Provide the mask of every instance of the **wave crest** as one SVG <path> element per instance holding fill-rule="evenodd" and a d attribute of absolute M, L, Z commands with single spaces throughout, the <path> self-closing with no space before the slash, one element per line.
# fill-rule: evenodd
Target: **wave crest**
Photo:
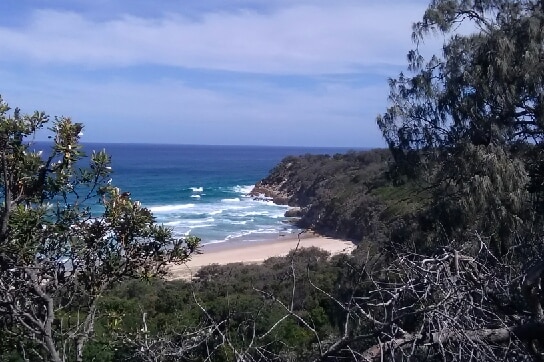
<path fill-rule="evenodd" d="M 189 209 L 195 207 L 195 204 L 179 204 L 175 205 L 165 205 L 149 207 L 149 210 L 153 212 L 154 213 L 163 213 L 176 211 L 181 210 Z"/>
<path fill-rule="evenodd" d="M 247 195 L 253 190 L 254 186 L 255 185 L 237 185 L 232 188 L 232 190 L 233 192 L 238 193 L 243 195 Z"/>
<path fill-rule="evenodd" d="M 240 198 L 225 198 L 227 199 L 223 199 L 220 201 L 226 203 L 233 202 L 239 202 L 241 201 Z"/>

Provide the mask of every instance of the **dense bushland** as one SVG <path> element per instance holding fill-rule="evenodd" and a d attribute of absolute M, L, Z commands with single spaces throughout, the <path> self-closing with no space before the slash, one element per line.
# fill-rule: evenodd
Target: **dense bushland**
<path fill-rule="evenodd" d="M 378 149 L 365 151 L 352 151 L 346 154 L 326 155 L 307 155 L 296 157 L 287 157 L 270 172 L 269 176 L 258 183 L 256 189 L 269 194 L 278 193 L 284 195 L 283 201 L 293 206 L 301 206 L 303 215 L 297 223 L 304 228 L 311 228 L 323 234 L 347 238 L 357 241 L 382 239 L 386 230 L 391 228 L 391 224 L 409 215 L 423 205 L 426 201 L 423 193 L 418 193 L 411 183 L 398 184 L 390 171 L 393 161 L 389 150 Z"/>
<path fill-rule="evenodd" d="M 255 361 L 500 360 L 542 360 L 544 355 L 544 297 L 541 286 L 544 275 L 543 235 L 544 135 L 544 3 L 533 0 L 432 0 L 422 19 L 413 26 L 416 48 L 409 53 L 409 72 L 390 80 L 390 107 L 376 120 L 390 149 L 331 156 L 287 157 L 258 187 L 271 187 L 277 199 L 305 208 L 301 223 L 321 231 L 356 239 L 360 245 L 352 255 L 331 258 L 319 250 L 295 250 L 286 258 L 270 259 L 262 265 L 210 266 L 201 270 L 193 283 L 157 281 L 167 259 L 184 260 L 196 245 L 179 240 L 175 255 L 164 245 L 171 239 L 167 231 L 154 226 L 149 213 L 114 189 L 102 189 L 112 222 L 88 230 L 84 210 L 60 209 L 56 225 L 40 215 L 40 206 L 50 193 L 66 195 L 75 176 L 83 183 L 98 182 L 108 171 L 106 155 L 92 156 L 97 180 L 73 171 L 71 141 L 80 127 L 64 120 L 65 131 L 55 131 L 59 139 L 50 163 L 40 169 L 38 157 L 20 141 L 32 133 L 40 116 L 21 118 L 18 112 L 2 119 L 0 130 L 2 185 L 4 199 L 0 237 L 0 309 L 3 359 L 178 361 Z M 443 52 L 424 60 L 417 45 L 434 32 L 444 35 Z M 85 259 L 81 273 L 59 272 L 58 257 L 73 250 L 82 250 L 87 259 L 73 255 L 75 266 Z M 125 257 L 127 251 L 144 258 L 148 267 L 140 268 Z M 81 234 L 66 226 L 77 222 L 86 233 Z M 108 256 L 99 262 L 91 258 L 96 250 Z M 138 242 L 143 236 L 154 247 L 144 248 Z M 460 24 L 474 31 L 458 35 Z M 93 268 L 101 269 L 102 279 L 94 278 Z M 124 280 L 137 277 L 143 281 L 128 283 Z M 51 178 L 39 177 L 45 171 Z M 61 277 L 70 277 L 68 285 Z"/>
<path fill-rule="evenodd" d="M 98 321 L 96 338 L 86 351 L 87 358 L 105 360 L 152 360 L 151 355 L 160 360 L 203 360 L 208 357 L 217 361 L 229 361 L 241 356 L 250 360 L 308 360 L 317 359 L 343 335 L 346 321 L 342 301 L 364 296 L 366 291 L 371 289 L 372 283 L 353 277 L 366 267 L 380 265 L 383 261 L 378 258 L 368 259 L 369 265 L 363 266 L 360 262 L 362 256 L 339 255 L 332 258 L 327 252 L 314 248 L 293 250 L 287 257 L 267 259 L 262 265 L 231 264 L 226 266 L 212 265 L 201 269 L 192 282 L 180 281 L 131 282 L 123 284 L 111 291 L 103 300 L 101 306 L 102 317 Z M 362 324 L 360 328 L 371 328 L 370 324 Z"/>

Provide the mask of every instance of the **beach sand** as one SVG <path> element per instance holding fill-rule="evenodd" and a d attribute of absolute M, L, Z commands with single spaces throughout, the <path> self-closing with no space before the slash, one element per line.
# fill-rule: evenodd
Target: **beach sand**
<path fill-rule="evenodd" d="M 172 280 L 179 279 L 183 279 L 190 280 L 201 267 L 213 264 L 218 264 L 223 265 L 231 263 L 260 263 L 271 257 L 284 256 L 297 246 L 299 239 L 297 235 L 292 236 L 287 236 L 272 240 L 246 242 L 242 241 L 221 243 L 204 245 L 201 249 L 202 254 L 195 255 L 186 263 L 178 265 L 171 265 L 168 279 Z M 355 248 L 355 244 L 349 241 L 321 236 L 311 232 L 307 232 L 300 235 L 300 243 L 299 248 L 317 247 L 330 252 L 333 255 L 341 253 L 349 253 Z"/>

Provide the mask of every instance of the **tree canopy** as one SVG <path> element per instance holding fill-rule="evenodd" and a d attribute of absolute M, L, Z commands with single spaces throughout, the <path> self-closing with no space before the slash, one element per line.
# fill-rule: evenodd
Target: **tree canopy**
<path fill-rule="evenodd" d="M 543 32 L 544 10 L 540 1 L 472 0 L 433 0 L 421 20 L 414 25 L 413 37 L 418 45 L 431 34 L 442 33 L 447 39 L 440 55 L 436 55 L 426 62 L 417 48 L 409 53 L 410 68 L 416 73 L 412 76 L 401 75 L 390 82 L 392 106 L 377 120 L 386 140 L 391 146 L 402 150 L 425 149 L 465 142 L 477 145 L 495 144 L 502 145 L 520 142 L 542 143 L 544 132 L 542 120 L 543 105 Z M 461 26 L 468 34 L 464 35 L 457 32 Z"/>
<path fill-rule="evenodd" d="M 466 230 L 466 226 L 495 239 L 497 246 L 510 244 L 522 225 L 522 219 L 531 219 L 530 213 L 537 210 L 544 179 L 541 151 L 544 139 L 543 101 L 544 13 L 543 4 L 538 1 L 474 0 L 436 0 L 431 2 L 421 21 L 414 24 L 413 37 L 417 46 L 409 53 L 410 75 L 403 74 L 390 81 L 390 108 L 376 120 L 403 174 L 425 181 L 436 190 L 436 203 L 442 204 L 434 212 L 450 238 L 455 238 L 456 230 Z M 441 53 L 425 60 L 419 50 L 419 45 L 436 32 L 446 39 Z"/>

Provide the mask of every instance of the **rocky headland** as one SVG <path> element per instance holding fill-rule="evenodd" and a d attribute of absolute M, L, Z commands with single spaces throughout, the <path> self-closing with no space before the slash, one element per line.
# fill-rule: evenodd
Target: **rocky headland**
<path fill-rule="evenodd" d="M 270 200 L 277 204 L 287 205 L 291 207 L 286 213 L 286 217 L 298 218 L 295 223 L 301 228 L 311 228 L 324 235 L 345 238 L 357 241 L 368 235 L 368 228 L 375 223 L 378 211 L 386 207 L 372 187 L 384 182 L 378 178 L 382 177 L 390 159 L 389 150 L 371 150 L 332 155 L 309 155 L 287 157 L 271 170 L 268 176 L 256 184 L 250 195 L 257 199 Z"/>

